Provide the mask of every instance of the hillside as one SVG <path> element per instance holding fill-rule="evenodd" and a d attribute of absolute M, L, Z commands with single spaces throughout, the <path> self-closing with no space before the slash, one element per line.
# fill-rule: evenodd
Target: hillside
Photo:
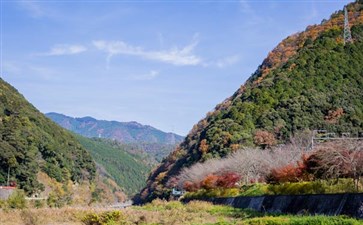
<path fill-rule="evenodd" d="M 60 127 L 42 114 L 32 105 L 14 88 L 0 78 L 0 179 L 0 184 L 6 184 L 8 169 L 10 172 L 10 179 L 16 182 L 21 189 L 24 189 L 27 194 L 35 193 L 44 190 L 44 185 L 39 182 L 37 177 L 41 171 L 58 182 L 66 184 L 69 181 L 80 183 L 83 181 L 91 181 L 95 179 L 96 173 L 96 167 L 90 155 L 69 132 Z"/>
<path fill-rule="evenodd" d="M 363 28 L 363 0 L 348 5 L 348 7 L 353 43 L 344 44 L 343 37 L 343 30 L 344 16 L 342 11 L 335 12 L 329 20 L 325 20 L 319 25 L 310 26 L 303 32 L 292 35 L 283 40 L 275 49 L 271 51 L 253 75 L 230 97 L 220 104 L 194 127 L 178 148 L 165 159 L 162 163 L 150 176 L 146 187 L 140 194 L 141 201 L 149 201 L 157 197 L 168 197 L 172 186 L 176 185 L 177 181 L 176 177 L 182 169 L 196 163 L 212 158 L 224 157 L 230 153 L 247 146 L 255 146 L 263 148 L 268 148 L 274 145 L 286 143 L 293 136 L 304 130 L 325 129 L 332 132 L 340 133 L 349 131 L 354 136 L 361 135 L 363 131 Z"/>
<path fill-rule="evenodd" d="M 155 128 L 150 126 L 140 124 L 136 122 L 123 122 L 100 120 L 95 119 L 90 117 L 75 118 L 52 112 L 54 113 L 48 113 L 45 115 L 61 126 L 69 130 L 86 137 L 99 137 L 117 140 L 123 143 L 149 143 L 170 144 L 174 145 L 180 143 L 183 139 L 183 137 L 173 133 L 166 133 Z"/>
<path fill-rule="evenodd" d="M 90 153 L 96 163 L 103 167 L 104 171 L 102 171 L 106 177 L 110 177 L 123 189 L 126 194 L 130 195 L 135 194 L 145 185 L 147 176 L 150 170 L 147 159 L 143 158 L 138 154 L 133 155 L 127 152 L 122 145 L 113 142 L 108 140 L 96 138 L 89 139 L 78 135 L 76 136 L 79 141 Z"/>

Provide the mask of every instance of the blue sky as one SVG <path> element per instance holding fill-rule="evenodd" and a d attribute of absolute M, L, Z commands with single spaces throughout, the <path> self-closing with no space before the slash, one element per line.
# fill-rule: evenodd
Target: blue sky
<path fill-rule="evenodd" d="M 1 77 L 15 87 L 35 106 L 42 112 L 57 112 L 76 117 L 90 116 L 100 119 L 124 121 L 134 121 L 153 126 L 159 129 L 185 135 L 201 119 L 219 103 L 234 93 L 256 69 L 269 52 L 284 38 L 294 33 L 304 30 L 307 25 L 319 23 L 349 2 L 344 0 L 328 1 L 299 0 L 239 1 L 80 1 L 29 1 L 1 0 Z"/>

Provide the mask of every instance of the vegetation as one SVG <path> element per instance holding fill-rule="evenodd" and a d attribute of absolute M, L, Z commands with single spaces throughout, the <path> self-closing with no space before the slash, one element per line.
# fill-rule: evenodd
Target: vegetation
<path fill-rule="evenodd" d="M 313 151 L 307 152 L 302 150 L 294 149 L 292 145 L 289 145 L 269 150 L 251 149 L 240 150 L 232 154 L 225 158 L 217 160 L 215 159 L 209 160 L 203 163 L 197 163 L 188 168 L 184 168 L 180 174 L 175 180 L 177 185 L 189 192 L 185 197 L 189 198 L 200 197 L 229 197 L 241 195 L 245 196 L 283 194 L 313 194 L 359 192 L 363 191 L 363 184 L 360 179 L 363 175 L 363 141 L 358 141 L 346 140 L 321 143 Z"/>
<path fill-rule="evenodd" d="M 0 211 L 0 224 L 5 225 L 21 224 L 38 225 L 52 224 L 85 225 L 121 225 L 142 224 L 146 225 L 157 224 L 164 225 L 175 224 L 192 225 L 203 224 L 216 225 L 257 224 L 261 225 L 280 224 L 345 224 L 354 225 L 363 224 L 362 220 L 358 220 L 344 216 L 313 216 L 301 215 L 295 216 L 289 215 L 269 214 L 265 214 L 246 209 L 239 209 L 226 206 L 213 205 L 206 202 L 193 201 L 184 205 L 179 202 L 169 202 L 156 200 L 151 203 L 140 207 L 134 207 L 121 210 L 103 209 L 72 208 L 54 209 L 33 209 L 4 211 Z"/>
<path fill-rule="evenodd" d="M 74 182 L 79 182 L 83 180 L 94 180 L 96 170 L 94 162 L 89 154 L 70 133 L 59 127 L 47 118 L 34 107 L 14 88 L 0 78 L 0 178 L 0 184 L 5 184 L 7 179 L 7 174 L 9 170 L 11 180 L 16 182 L 18 186 L 28 194 L 39 192 L 44 188 L 42 184 L 38 182 L 37 175 L 39 171 L 43 171 L 53 178 L 60 182 L 66 182 L 70 180 Z"/>
<path fill-rule="evenodd" d="M 342 40 L 344 17 L 342 11 L 334 13 L 329 20 L 325 20 L 319 25 L 310 26 L 303 32 L 291 36 L 282 41 L 268 56 L 257 70 L 246 83 L 229 98 L 219 105 L 195 126 L 178 148 L 150 175 L 148 185 L 135 200 L 148 201 L 158 197 L 163 198 L 167 197 L 169 189 L 175 184 L 177 176 L 183 168 L 188 167 L 198 162 L 202 162 L 212 158 L 222 158 L 243 147 L 253 147 L 270 148 L 275 145 L 287 143 L 291 137 L 304 130 L 325 129 L 335 133 L 350 132 L 353 136 L 362 135 L 363 129 L 363 90 L 363 63 L 363 1 L 357 1 L 347 6 L 349 12 L 352 34 L 354 41 L 345 45 Z"/>
<path fill-rule="evenodd" d="M 148 174 L 150 170 L 150 166 L 147 165 L 148 161 L 137 154 L 133 155 L 127 152 L 123 147 L 123 146 L 108 140 L 95 138 L 91 139 L 76 135 L 77 138 L 84 148 L 88 150 L 97 164 L 101 165 L 105 171 L 101 172 L 107 177 L 108 176 L 115 180 L 118 185 L 123 188 L 126 193 L 130 195 L 134 194 L 140 190 L 146 183 L 146 179 Z"/>

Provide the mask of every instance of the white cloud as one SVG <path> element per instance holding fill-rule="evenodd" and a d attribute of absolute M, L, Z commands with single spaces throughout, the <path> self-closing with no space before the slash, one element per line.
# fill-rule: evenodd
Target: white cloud
<path fill-rule="evenodd" d="M 38 55 L 49 56 L 55 56 L 68 55 L 72 55 L 81 53 L 87 51 L 87 49 L 85 46 L 81 45 L 77 45 L 59 44 L 61 45 L 56 45 L 50 49 L 50 51 L 46 53 L 42 53 Z"/>
<path fill-rule="evenodd" d="M 151 51 L 145 50 L 141 47 L 135 46 L 130 45 L 122 41 L 105 41 L 103 40 L 93 41 L 93 45 L 98 49 L 104 51 L 108 53 L 107 60 L 108 67 L 112 56 L 121 54 L 126 55 L 137 56 L 142 58 L 161 62 L 168 63 L 179 66 L 192 65 L 200 65 L 203 60 L 199 57 L 193 54 L 193 52 L 198 43 L 197 36 L 195 36 L 192 42 L 188 45 L 182 48 L 176 47 L 167 50 Z"/>
<path fill-rule="evenodd" d="M 238 61 L 239 63 L 240 57 L 237 55 L 232 55 L 234 56 L 229 56 L 219 60 L 215 63 L 216 66 L 220 68 L 224 68 L 231 65 L 236 64 Z"/>

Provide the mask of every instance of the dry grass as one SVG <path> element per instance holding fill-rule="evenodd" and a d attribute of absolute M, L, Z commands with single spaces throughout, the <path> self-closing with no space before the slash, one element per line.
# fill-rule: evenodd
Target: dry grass
<path fill-rule="evenodd" d="M 227 225 L 246 224 L 310 224 L 362 224 L 361 221 L 344 217 L 308 216 L 289 216 L 267 215 L 249 210 L 236 209 L 228 206 L 218 206 L 203 202 L 194 202 L 184 205 L 179 202 L 169 202 L 157 200 L 151 203 L 141 207 L 133 207 L 116 211 L 115 209 L 105 208 L 75 208 L 47 209 L 30 209 L 22 210 L 0 211 L 0 225 L 130 225 L 134 224 L 141 225 L 174 225 L 221 224 Z"/>
<path fill-rule="evenodd" d="M 86 214 L 91 213 L 99 213 L 105 211 L 109 211 L 112 209 L 103 208 L 105 209 L 89 208 L 76 208 L 67 207 L 63 208 L 50 208 L 36 209 L 14 210 L 0 210 L 0 224 L 3 225 L 80 225 L 82 224 L 81 220 Z"/>
<path fill-rule="evenodd" d="M 186 224 L 196 224 L 215 223 L 221 220 L 219 215 L 213 215 L 209 212 L 214 206 L 209 203 L 203 202 L 194 202 L 184 205 L 179 202 L 168 202 L 157 200 L 152 203 L 141 207 L 133 207 L 121 210 L 125 220 L 123 224 L 152 224 L 169 225 L 173 224 L 177 225 Z M 100 215 L 104 212 L 114 211 L 116 209 L 104 208 L 82 208 L 69 207 L 65 208 L 48 208 L 36 209 L 14 210 L 0 210 L 0 224 L 3 225 L 83 225 L 82 220 L 87 215 L 92 214 L 96 214 Z"/>

